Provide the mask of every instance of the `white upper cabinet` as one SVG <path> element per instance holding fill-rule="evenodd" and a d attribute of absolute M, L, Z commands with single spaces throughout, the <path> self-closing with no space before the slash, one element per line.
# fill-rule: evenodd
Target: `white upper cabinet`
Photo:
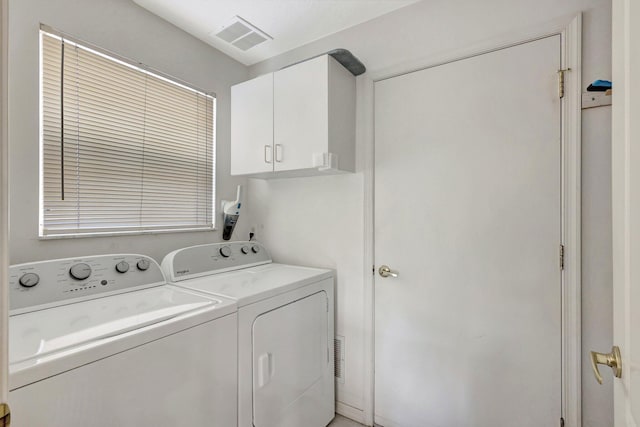
<path fill-rule="evenodd" d="M 232 141 L 231 148 L 231 175 L 237 175 L 268 172 L 273 171 L 273 138 L 274 134 L 273 127 L 273 72 L 231 87 L 231 137 Z"/>
<path fill-rule="evenodd" d="M 355 77 L 332 57 L 324 55 L 251 80 L 232 87 L 232 106 L 231 169 L 232 175 L 250 175 L 261 178 L 314 175 L 328 173 L 353 172 L 355 168 Z M 270 93 L 272 102 L 270 109 L 266 105 Z M 266 134 L 270 128 L 272 132 L 270 140 Z"/>
<path fill-rule="evenodd" d="M 328 56 L 323 56 L 284 69 L 274 74 L 274 127 L 276 131 L 274 138 L 276 153 L 276 162 L 274 166 L 276 171 L 283 171 L 310 168 L 314 167 L 313 156 L 317 152 L 319 156 L 328 151 L 329 106 L 328 97 L 329 91 L 328 66 Z"/>

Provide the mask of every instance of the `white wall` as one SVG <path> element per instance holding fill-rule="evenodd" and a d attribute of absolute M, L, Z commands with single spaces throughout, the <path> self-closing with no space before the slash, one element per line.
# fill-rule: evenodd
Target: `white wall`
<path fill-rule="evenodd" d="M 38 47 L 39 24 L 42 23 L 80 39 L 143 63 L 151 67 L 217 94 L 217 200 L 235 197 L 235 185 L 246 180 L 229 178 L 230 103 L 230 86 L 247 78 L 248 72 L 246 67 L 140 7 L 128 0 L 11 0 L 9 7 L 9 130 L 10 152 L 10 263 L 17 263 L 36 260 L 92 254 L 123 252 L 136 252 L 150 255 L 159 261 L 169 251 L 181 247 L 221 240 L 220 232 L 190 232 L 138 236 L 65 239 L 38 241 L 38 165 L 39 160 Z M 245 221 L 241 218 L 234 234 L 234 239 L 247 238 Z"/>
<path fill-rule="evenodd" d="M 585 88 L 590 80 L 610 77 L 610 0 L 516 0 L 456 1 L 426 0 L 314 42 L 250 67 L 250 75 L 255 76 L 336 48 L 347 48 L 367 65 L 368 73 L 358 78 L 360 84 L 370 76 L 379 77 L 409 70 L 494 39 L 553 21 L 567 22 L 579 12 L 583 11 L 583 75 Z M 275 180 L 269 181 L 250 180 L 248 202 L 252 224 L 256 224 L 259 239 L 266 243 L 277 260 L 338 268 L 337 301 L 337 333 L 346 337 L 346 382 L 338 387 L 338 398 L 356 417 L 365 407 L 365 384 L 363 334 L 366 328 L 364 299 L 364 288 L 371 285 L 364 275 L 366 261 L 363 257 L 364 222 L 363 145 L 373 143 L 364 137 L 370 124 L 366 120 L 358 122 L 360 167 L 355 175 Z M 584 112 L 583 193 L 583 354 L 593 348 L 607 350 L 611 345 L 612 315 L 611 311 L 610 176 L 610 116 L 608 107 Z M 583 365 L 583 426 L 612 426 L 612 389 L 610 381 L 603 386 L 596 385 L 588 365 Z M 368 107 L 359 93 L 360 114 Z"/>

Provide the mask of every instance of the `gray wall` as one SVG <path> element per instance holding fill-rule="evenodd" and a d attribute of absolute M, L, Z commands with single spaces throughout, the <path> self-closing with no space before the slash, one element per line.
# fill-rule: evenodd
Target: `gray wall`
<path fill-rule="evenodd" d="M 39 27 L 41 23 L 118 54 L 141 62 L 155 69 L 217 94 L 217 200 L 235 197 L 235 184 L 246 181 L 229 177 L 230 101 L 230 85 L 247 79 L 248 72 L 246 67 L 140 7 L 128 0 L 11 0 L 9 6 L 9 138 L 10 160 L 10 262 L 15 263 L 36 260 L 92 254 L 123 252 L 137 252 L 149 255 L 160 261 L 165 254 L 176 248 L 220 240 L 220 232 L 189 232 L 136 236 L 38 240 L 39 101 L 38 89 Z M 236 229 L 235 238 L 246 238 L 246 229 L 241 218 Z"/>
<path fill-rule="evenodd" d="M 535 31 L 536 27 L 552 21 L 564 22 L 583 11 L 583 89 L 593 79 L 611 77 L 611 19 L 610 0 L 506 0 L 464 1 L 426 0 L 340 32 L 252 66 L 249 73 L 255 76 L 336 48 L 350 49 L 368 68 L 368 75 L 383 76 L 413 69 L 494 39 L 525 30 Z M 363 290 L 368 284 L 364 279 L 365 261 L 362 256 L 364 223 L 362 166 L 355 175 L 263 181 L 250 180 L 248 205 L 251 210 L 251 222 L 257 227 L 258 235 L 271 249 L 275 257 L 281 261 L 308 263 L 337 268 L 337 333 L 346 337 L 346 381 L 338 386 L 338 397 L 352 416 L 363 416 L 365 392 L 363 333 L 369 326 L 364 317 Z M 610 106 L 583 112 L 583 284 L 583 426 L 588 427 L 613 425 L 613 403 L 611 378 L 601 387 L 595 382 L 586 357 L 590 349 L 609 350 L 612 338 L 612 307 L 610 168 Z M 358 144 L 367 144 L 366 133 L 367 119 L 358 122 Z M 360 114 L 366 109 L 363 99 L 359 99 Z M 366 75 L 359 78 L 361 88 Z"/>

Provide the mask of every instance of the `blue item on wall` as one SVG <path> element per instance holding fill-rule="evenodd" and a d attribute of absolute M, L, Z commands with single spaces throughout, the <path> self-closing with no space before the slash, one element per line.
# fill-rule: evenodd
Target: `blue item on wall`
<path fill-rule="evenodd" d="M 612 82 L 607 80 L 595 80 L 593 83 L 588 86 L 587 91 L 590 92 L 604 92 L 612 88 Z"/>

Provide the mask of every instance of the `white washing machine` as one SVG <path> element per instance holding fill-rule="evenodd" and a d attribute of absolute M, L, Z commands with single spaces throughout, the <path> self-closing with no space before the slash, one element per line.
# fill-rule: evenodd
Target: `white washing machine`
<path fill-rule="evenodd" d="M 335 416 L 333 351 L 334 329 L 334 273 L 330 270 L 302 267 L 273 263 L 267 249 L 255 242 L 233 242 L 189 247 L 168 254 L 161 264 L 169 281 L 182 287 L 212 296 L 232 299 L 238 302 L 238 427 L 325 427 Z"/>
<path fill-rule="evenodd" d="M 159 265 L 149 257 L 128 254 L 84 257 L 31 263 L 10 266 L 10 307 L 9 332 L 10 388 L 9 401 L 12 408 L 12 427 L 90 427 L 202 426 L 231 427 L 237 423 L 237 308 L 235 302 L 221 297 L 209 298 L 167 284 Z"/>

